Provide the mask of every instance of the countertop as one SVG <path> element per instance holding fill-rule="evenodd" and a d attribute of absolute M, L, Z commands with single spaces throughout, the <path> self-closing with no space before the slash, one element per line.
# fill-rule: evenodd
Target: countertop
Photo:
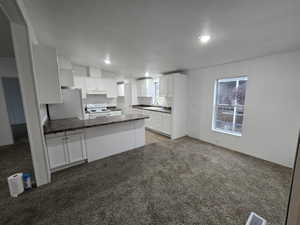
<path fill-rule="evenodd" d="M 108 106 L 107 109 L 111 111 L 122 111 L 122 109 L 120 108 L 118 108 L 114 106 L 110 107 L 112 106 Z"/>
<path fill-rule="evenodd" d="M 125 114 L 127 115 L 116 116 L 98 117 L 94 119 L 82 120 L 81 120 L 77 118 L 72 118 L 55 120 L 47 121 L 44 126 L 44 133 L 45 135 L 50 134 L 61 132 L 70 131 L 74 130 L 87 128 L 99 126 L 103 126 L 111 124 L 119 123 L 137 120 L 145 119 L 149 118 L 148 116 L 140 114 Z"/>
<path fill-rule="evenodd" d="M 154 111 L 165 113 L 167 113 L 171 114 L 171 107 L 167 107 L 152 105 L 133 105 L 132 108 L 141 109 L 143 110 Z"/>

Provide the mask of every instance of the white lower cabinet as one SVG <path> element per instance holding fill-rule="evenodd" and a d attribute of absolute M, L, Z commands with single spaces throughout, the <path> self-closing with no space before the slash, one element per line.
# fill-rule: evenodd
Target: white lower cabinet
<path fill-rule="evenodd" d="M 94 127 L 86 129 L 86 141 L 88 157 L 88 162 L 89 162 L 103 158 L 139 147 L 145 145 L 145 129 L 144 120 L 139 120 L 135 121 L 132 121 L 121 123 L 112 124 L 105 126 Z"/>
<path fill-rule="evenodd" d="M 164 113 L 160 112 L 151 111 L 150 115 L 149 113 L 150 118 L 149 121 L 148 128 L 155 130 L 164 134 L 171 135 L 171 114 Z"/>
<path fill-rule="evenodd" d="M 157 131 L 166 135 L 171 136 L 172 126 L 171 127 L 172 121 L 172 114 L 154 111 L 138 109 L 134 108 L 132 110 L 133 113 L 137 113 L 142 114 L 149 116 L 149 117 L 150 118 L 145 120 L 145 124 L 146 128 L 148 128 L 152 130 Z"/>
<path fill-rule="evenodd" d="M 46 137 L 47 148 L 50 168 L 52 172 L 60 170 L 66 168 L 83 161 L 87 159 L 85 142 L 84 131 L 77 131 L 75 132 L 70 132 L 48 135 Z"/>
<path fill-rule="evenodd" d="M 171 114 L 163 113 L 162 114 L 162 124 L 161 131 L 166 134 L 171 135 L 172 125 L 172 118 Z"/>
<path fill-rule="evenodd" d="M 68 158 L 70 163 L 78 162 L 87 158 L 86 156 L 85 141 L 83 132 L 77 132 L 79 133 L 75 133 L 67 134 L 66 138 L 67 148 Z"/>
<path fill-rule="evenodd" d="M 60 167 L 66 165 L 68 161 L 67 158 L 66 153 L 65 136 L 63 135 L 51 135 L 51 138 L 49 134 L 46 139 L 47 145 L 48 154 L 50 169 L 52 169 Z"/>

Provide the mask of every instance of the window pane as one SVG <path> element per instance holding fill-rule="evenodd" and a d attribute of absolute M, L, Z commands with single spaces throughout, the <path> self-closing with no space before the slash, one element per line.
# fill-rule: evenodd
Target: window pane
<path fill-rule="evenodd" d="M 236 81 L 231 81 L 229 82 L 218 82 L 217 97 L 217 104 L 222 104 L 231 105 L 235 104 L 236 88 Z"/>
<path fill-rule="evenodd" d="M 218 80 L 216 87 L 215 106 L 214 113 L 215 111 L 214 118 L 214 122 L 213 127 L 218 130 L 233 134 L 241 134 L 242 130 L 243 120 L 244 114 L 245 94 L 246 90 L 247 78 L 243 77 L 244 78 L 237 78 Z"/>
<path fill-rule="evenodd" d="M 236 115 L 235 122 L 234 131 L 240 133 L 242 132 L 243 116 L 244 112 L 244 108 L 242 107 L 237 107 L 236 111 Z"/>
<path fill-rule="evenodd" d="M 246 104 L 245 103 L 245 99 L 246 87 L 246 81 L 242 80 L 240 82 L 239 80 L 239 85 L 237 91 L 237 104 L 242 105 Z"/>
<path fill-rule="evenodd" d="M 233 121 L 234 107 L 228 106 L 218 106 L 216 107 L 215 122 L 215 127 L 216 129 L 220 129 L 226 131 L 232 131 Z"/>

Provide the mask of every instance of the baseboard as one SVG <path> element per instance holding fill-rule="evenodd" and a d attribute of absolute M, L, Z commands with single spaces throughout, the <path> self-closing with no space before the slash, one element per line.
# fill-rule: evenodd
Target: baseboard
<path fill-rule="evenodd" d="M 212 143 L 202 140 L 198 138 L 192 137 L 187 135 L 187 137 L 188 137 L 195 140 L 203 143 L 208 144 L 212 146 L 216 147 L 229 151 L 233 152 L 246 156 L 254 158 L 258 160 L 264 161 L 270 163 L 280 166 L 291 169 L 293 168 L 274 162 L 270 161 L 265 159 L 259 158 L 256 156 L 245 153 L 234 149 L 232 149 L 225 147 Z"/>
<path fill-rule="evenodd" d="M 66 165 L 58 167 L 51 169 L 50 168 L 51 173 L 57 172 L 65 169 L 79 165 L 86 163 L 87 163 L 87 159 L 83 159 L 85 160 L 82 160 Z"/>
<path fill-rule="evenodd" d="M 158 131 L 147 127 L 144 129 L 151 131 L 151 132 L 159 134 L 165 136 L 169 138 L 171 138 L 171 135 Z"/>

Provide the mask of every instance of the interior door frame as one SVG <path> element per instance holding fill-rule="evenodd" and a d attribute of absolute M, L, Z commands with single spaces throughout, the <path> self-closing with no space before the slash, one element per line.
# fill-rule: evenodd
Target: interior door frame
<path fill-rule="evenodd" d="M 292 179 L 289 197 L 286 220 L 285 225 L 299 225 L 300 223 L 300 152 L 299 154 L 300 148 L 300 129 L 299 131 L 298 140 L 296 153 L 295 157 L 293 170 Z"/>
<path fill-rule="evenodd" d="M 34 174 L 37 186 L 40 186 L 51 182 L 51 175 L 48 160 L 48 156 L 46 152 L 46 148 L 43 129 L 41 120 L 39 99 L 38 98 L 36 88 L 36 83 L 34 74 L 32 52 L 32 43 L 34 39 L 29 33 L 28 23 L 26 21 L 24 13 L 24 4 L 22 0 L 0 0 L 0 6 L 3 11 L 9 20 L 16 62 L 18 75 L 21 91 L 28 134 L 32 161 L 34 170 Z"/>
<path fill-rule="evenodd" d="M 2 84 L 5 97 L 5 101 L 7 106 L 10 123 L 10 125 L 21 124 L 22 124 L 26 123 L 25 118 L 24 105 L 23 103 L 21 90 L 19 78 L 17 77 L 7 76 L 3 76 L 2 78 L 1 76 L 2 82 Z M 22 113 L 24 117 L 24 119 L 23 123 L 14 123 L 14 121 L 11 121 L 9 109 L 8 104 L 9 104 L 8 102 L 6 90 L 7 87 L 6 86 L 5 79 L 6 81 L 9 80 L 14 80 L 18 82 L 18 88 L 20 92 L 21 102 Z"/>

